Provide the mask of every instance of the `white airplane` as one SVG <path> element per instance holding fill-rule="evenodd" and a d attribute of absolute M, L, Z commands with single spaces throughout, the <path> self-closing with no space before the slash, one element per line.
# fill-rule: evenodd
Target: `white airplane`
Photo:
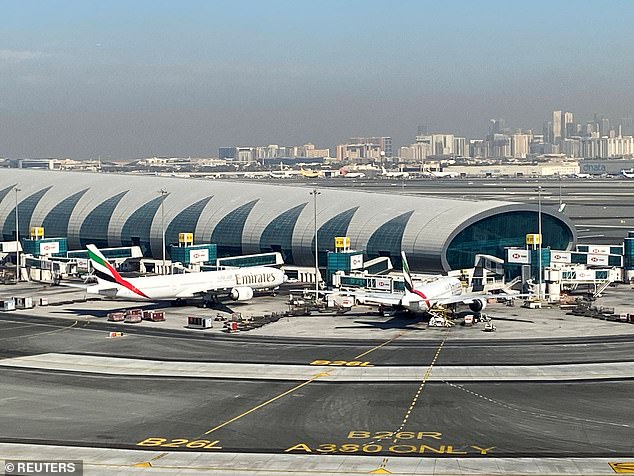
<path fill-rule="evenodd" d="M 480 293 L 464 293 L 460 280 L 454 277 L 443 276 L 433 281 L 414 286 L 405 254 L 402 251 L 403 272 L 405 287 L 405 292 L 364 292 L 354 295 L 359 304 L 377 305 L 379 308 L 390 307 L 417 313 L 433 312 L 434 308 L 446 305 L 462 303 L 467 304 L 473 313 L 478 313 L 485 309 L 488 296 Z"/>
<path fill-rule="evenodd" d="M 342 167 L 339 171 L 341 176 L 347 179 L 351 179 L 364 178 L 366 177 L 366 174 L 362 172 L 350 172 L 343 168 Z"/>
<path fill-rule="evenodd" d="M 384 168 L 386 167 L 381 167 L 382 173 L 379 175 L 384 178 L 409 178 L 410 174 L 408 172 L 404 171 L 393 172 L 389 172 Z"/>
<path fill-rule="evenodd" d="M 87 249 L 97 280 L 97 284 L 86 288 L 87 293 L 100 295 L 112 298 L 136 301 L 176 300 L 228 293 L 229 297 L 235 301 L 245 301 L 252 298 L 255 290 L 276 288 L 286 281 L 286 276 L 281 270 L 263 266 L 171 275 L 151 276 L 124 279 L 107 260 L 95 245 L 89 244 Z"/>
<path fill-rule="evenodd" d="M 294 171 L 290 170 L 292 171 L 282 171 L 278 172 L 270 171 L 268 175 L 272 178 L 279 179 L 291 179 L 296 177 L 300 175 L 298 171 Z"/>
<path fill-rule="evenodd" d="M 432 178 L 454 178 L 459 176 L 459 173 L 455 172 L 451 172 L 431 171 L 433 172 L 430 172 Z"/>

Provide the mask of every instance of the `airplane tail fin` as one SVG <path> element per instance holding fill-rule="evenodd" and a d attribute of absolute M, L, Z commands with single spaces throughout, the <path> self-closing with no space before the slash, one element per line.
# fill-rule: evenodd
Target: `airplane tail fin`
<path fill-rule="evenodd" d="M 102 285 L 108 283 L 111 289 L 117 289 L 111 285 L 114 284 L 127 289 L 138 296 L 146 299 L 150 299 L 144 292 L 140 290 L 131 282 L 123 278 L 115 268 L 109 264 L 107 260 L 104 256 L 94 244 L 88 244 L 87 246 L 88 254 L 96 275 L 98 283 Z"/>
<path fill-rule="evenodd" d="M 88 253 L 88 255 L 97 278 L 99 282 L 106 281 L 112 283 L 116 283 L 120 282 L 121 278 L 119 274 L 108 262 L 104 256 L 94 244 L 89 244 L 86 246 Z"/>
<path fill-rule="evenodd" d="M 414 287 L 412 278 L 410 272 L 410 270 L 406 256 L 404 251 L 401 251 L 402 263 L 403 269 L 404 283 L 405 287 L 408 292 L 413 292 Z"/>

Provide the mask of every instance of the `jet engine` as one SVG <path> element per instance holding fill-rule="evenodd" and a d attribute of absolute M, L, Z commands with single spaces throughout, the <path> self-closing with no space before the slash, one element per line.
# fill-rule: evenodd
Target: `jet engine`
<path fill-rule="evenodd" d="M 244 301 L 249 300 L 253 297 L 254 293 L 252 287 L 236 287 L 231 290 L 229 295 L 232 300 L 237 301 Z"/>
<path fill-rule="evenodd" d="M 468 305 L 471 311 L 478 313 L 482 311 L 486 308 L 487 303 L 486 299 L 475 299 Z"/>

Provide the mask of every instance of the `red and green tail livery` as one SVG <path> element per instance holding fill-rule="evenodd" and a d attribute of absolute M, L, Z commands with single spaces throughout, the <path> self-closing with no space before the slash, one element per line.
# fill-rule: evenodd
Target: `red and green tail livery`
<path fill-rule="evenodd" d="M 109 264 L 107 260 L 94 244 L 87 245 L 88 255 L 91 261 L 96 276 L 99 281 L 104 281 L 116 284 L 124 287 L 139 296 L 148 299 L 148 296 L 122 277 L 113 266 Z"/>

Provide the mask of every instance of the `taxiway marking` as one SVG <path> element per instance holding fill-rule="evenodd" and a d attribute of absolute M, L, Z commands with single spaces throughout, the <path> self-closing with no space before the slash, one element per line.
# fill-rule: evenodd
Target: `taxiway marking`
<path fill-rule="evenodd" d="M 354 360 L 356 360 L 367 355 L 372 352 L 379 349 L 392 342 L 403 335 L 406 332 L 401 332 L 394 337 L 381 344 L 374 347 L 354 357 Z"/>
<path fill-rule="evenodd" d="M 326 371 L 317 374 L 308 380 L 254 407 L 213 428 L 209 430 L 204 433 L 206 435 L 214 432 L 244 417 L 252 413 L 285 396 L 290 394 L 303 387 L 313 382 L 321 377 L 328 376 L 330 372 Z"/>
<path fill-rule="evenodd" d="M 51 334 L 68 330 L 75 327 L 80 321 L 74 321 L 74 323 L 69 326 L 64 326 L 51 331 L 37 332 L 32 334 L 17 336 L 6 337 L 0 338 L 0 340 L 14 339 L 18 339 L 29 338 L 38 336 Z M 48 326 L 45 324 L 32 324 L 35 326 Z M 56 325 L 52 327 L 57 327 Z M 10 330 L 12 329 L 7 329 Z"/>

